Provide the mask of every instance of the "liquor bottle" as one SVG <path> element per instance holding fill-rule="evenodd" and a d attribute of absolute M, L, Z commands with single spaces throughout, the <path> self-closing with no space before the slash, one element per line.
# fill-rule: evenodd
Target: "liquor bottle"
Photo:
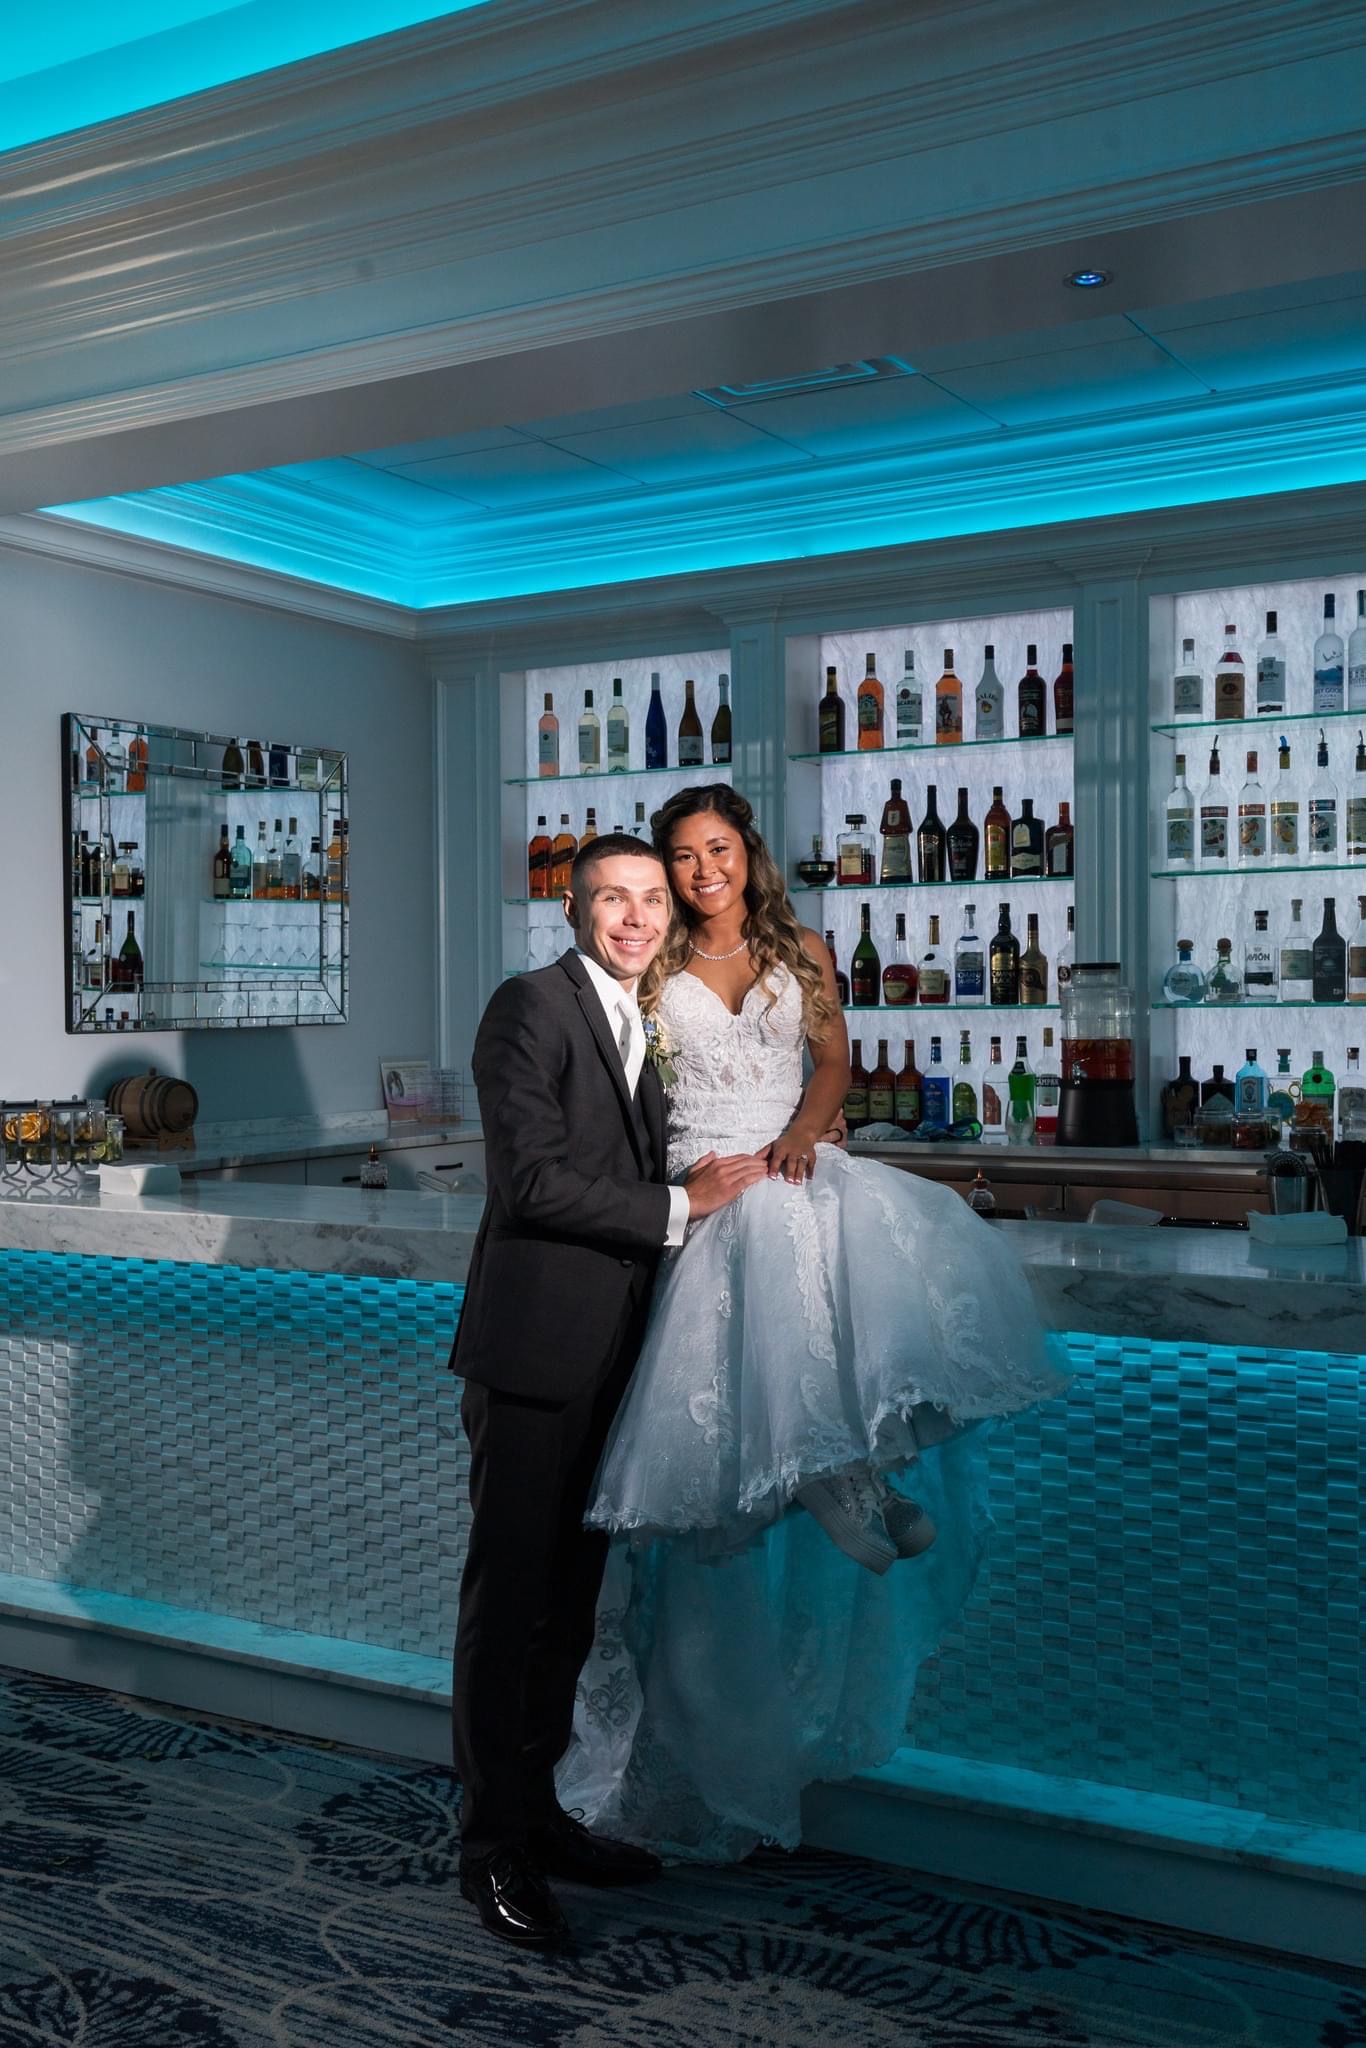
<path fill-rule="evenodd" d="M 1322 1051 L 1316 1048 L 1312 1053 L 1310 1066 L 1301 1079 L 1299 1100 L 1296 1107 L 1295 1122 L 1297 1127 L 1323 1130 L 1331 1141 L 1335 1127 L 1335 1078 L 1331 1070 L 1326 1067 Z"/>
<path fill-rule="evenodd" d="M 1020 1000 L 1020 949 L 1018 940 L 1011 930 L 1009 905 L 1005 902 L 999 906 L 998 929 L 990 942 L 989 957 L 990 1000 L 994 1006 L 1018 1007 Z"/>
<path fill-rule="evenodd" d="M 1344 647 L 1335 625 L 1335 596 L 1328 592 L 1323 599 L 1323 629 L 1314 643 L 1312 709 L 1314 713 L 1331 713 L 1344 709 Z"/>
<path fill-rule="evenodd" d="M 1223 1065 L 1216 1062 L 1212 1068 L 1212 1074 L 1210 1079 L 1200 1084 L 1200 1102 L 1202 1107 L 1222 1097 L 1232 1107 L 1235 1097 L 1234 1082 L 1226 1075 Z"/>
<path fill-rule="evenodd" d="M 607 717 L 607 766 L 610 773 L 628 772 L 630 765 L 630 728 L 629 715 L 623 699 L 621 678 L 616 676 L 613 680 L 613 694 Z"/>
<path fill-rule="evenodd" d="M 1194 865 L 1194 829 L 1195 815 L 1194 798 L 1185 780 L 1186 758 L 1183 753 L 1175 757 L 1175 783 L 1166 800 L 1166 841 L 1165 864 L 1168 870 L 1192 869 Z"/>
<path fill-rule="evenodd" d="M 1176 720 L 1199 720 L 1203 713 L 1203 678 L 1195 663 L 1195 643 L 1193 638 L 1184 638 L 1182 644 L 1182 657 L 1173 677 L 1172 693 L 1173 715 Z"/>
<path fill-rule="evenodd" d="M 105 752 L 105 787 L 111 793 L 121 793 L 126 789 L 127 755 L 117 727 L 111 727 Z"/>
<path fill-rule="evenodd" d="M 269 861 L 269 849 L 266 837 L 266 823 L 258 820 L 257 840 L 252 859 L 252 897 L 256 900 L 264 900 L 268 897 Z"/>
<path fill-rule="evenodd" d="M 826 667 L 826 689 L 818 707 L 819 735 L 819 752 L 824 753 L 839 753 L 845 751 L 845 707 L 838 688 L 836 668 L 832 665 Z"/>
<path fill-rule="evenodd" d="M 1243 997 L 1245 1002 L 1274 1003 L 1277 999 L 1278 985 L 1276 953 L 1268 932 L 1269 913 L 1264 909 L 1254 911 L 1254 931 L 1244 944 Z"/>
<path fill-rule="evenodd" d="M 296 817 L 290 817 L 283 852 L 282 868 L 283 876 L 283 896 L 286 901 L 302 901 L 302 878 L 303 856 L 298 834 L 298 822 Z"/>
<path fill-rule="evenodd" d="M 99 744 L 100 728 L 92 727 L 90 731 L 90 739 L 85 751 L 85 770 L 81 786 L 84 793 L 97 793 L 105 787 L 105 765 L 104 754 Z"/>
<path fill-rule="evenodd" d="M 1282 736 L 1279 743 L 1277 780 L 1273 788 L 1270 810 L 1270 854 L 1273 862 L 1296 865 L 1300 862 L 1300 807 L 1298 793 L 1291 774 L 1291 755 L 1288 741 Z"/>
<path fill-rule="evenodd" d="M 954 1001 L 960 1004 L 984 1004 L 986 997 L 986 955 L 982 937 L 975 929 L 976 905 L 964 905 L 964 928 L 954 947 Z"/>
<path fill-rule="evenodd" d="M 941 1039 L 936 1036 L 931 1038 L 930 1060 L 922 1077 L 921 1092 L 922 1122 L 945 1129 L 952 1119 L 952 1085 L 951 1078 L 943 1060 Z"/>
<path fill-rule="evenodd" d="M 994 659 L 994 646 L 989 643 L 984 646 L 983 672 L 975 691 L 975 715 L 974 738 L 979 741 L 1004 737 L 1004 692 L 996 671 Z"/>
<path fill-rule="evenodd" d="M 1200 863 L 1202 868 L 1227 866 L 1229 854 L 1227 798 L 1221 778 L 1221 764 L 1216 740 L 1211 751 L 1208 771 L 1209 779 L 1201 797 L 1200 816 Z"/>
<path fill-rule="evenodd" d="M 282 820 L 277 817 L 274 821 L 274 830 L 268 856 L 266 893 L 268 900 L 276 901 L 283 900 L 284 891 L 283 872 L 284 846 Z"/>
<path fill-rule="evenodd" d="M 578 722 L 577 739 L 578 771 L 582 774 L 597 772 L 601 767 L 601 723 L 594 706 L 594 695 L 591 688 L 584 691 L 584 705 Z"/>
<path fill-rule="evenodd" d="M 1257 778 L 1258 758 L 1256 751 L 1249 751 L 1246 756 L 1247 778 L 1239 793 L 1238 816 L 1238 860 L 1240 867 L 1265 865 L 1267 854 L 1267 813 L 1265 793 Z"/>
<path fill-rule="evenodd" d="M 1027 663 L 1026 670 L 1017 687 L 1018 736 L 1022 739 L 1046 736 L 1046 693 L 1044 681 L 1037 667 L 1037 646 L 1031 642 L 1026 649 Z"/>
<path fill-rule="evenodd" d="M 1048 963 L 1040 948 L 1038 929 L 1039 921 L 1037 913 L 1027 913 L 1026 946 L 1020 958 L 1020 1002 L 1026 1006 L 1045 1005 L 1048 1000 Z"/>
<path fill-rule="evenodd" d="M 635 802 L 634 821 L 634 834 L 641 839 L 647 839 L 644 800 L 639 800 Z"/>
<path fill-rule="evenodd" d="M 1259 716 L 1283 712 L 1285 707 L 1285 685 L 1286 665 L 1284 645 L 1279 636 L 1276 610 L 1266 612 L 1266 633 L 1258 648 L 1256 667 L 1256 711 Z"/>
<path fill-rule="evenodd" d="M 95 921 L 92 943 L 84 955 L 84 986 L 88 989 L 103 989 L 108 981 L 107 962 L 103 936 L 103 921 L 98 916 Z"/>
<path fill-rule="evenodd" d="M 904 676 L 898 688 L 896 701 L 897 745 L 920 745 L 923 737 L 923 700 L 921 688 L 916 675 L 914 651 L 906 648 Z"/>
<path fill-rule="evenodd" d="M 958 810 L 946 833 L 947 858 L 949 878 L 954 881 L 971 881 L 977 879 L 977 872 L 980 835 L 969 814 L 967 789 L 961 786 L 958 790 Z"/>
<path fill-rule="evenodd" d="M 1053 1027 L 1045 1026 L 1043 1033 L 1043 1046 L 1040 1068 L 1035 1078 L 1035 1111 L 1034 1134 L 1039 1143 L 1055 1144 L 1061 1079 L 1056 1062 Z"/>
<path fill-rule="evenodd" d="M 1206 1003 L 1227 1005 L 1238 1003 L 1242 1000 L 1241 976 L 1234 967 L 1232 956 L 1232 940 L 1225 936 L 1217 940 L 1215 959 L 1206 977 Z"/>
<path fill-rule="evenodd" d="M 129 873 L 129 896 L 141 899 L 145 894 L 145 871 L 136 841 L 127 842 Z"/>
<path fill-rule="evenodd" d="M 1351 710 L 1366 710 L 1366 589 L 1358 589 L 1356 596 L 1356 620 L 1347 643 L 1347 708 Z"/>
<path fill-rule="evenodd" d="M 868 887 L 874 882 L 873 838 L 863 830 L 866 820 L 864 814 L 847 814 L 845 824 L 845 830 L 836 836 L 836 885 Z"/>
<path fill-rule="evenodd" d="M 869 1076 L 863 1065 L 861 1039 L 851 1041 L 850 1080 L 844 1103 L 844 1114 L 850 1136 L 865 1127 L 869 1120 Z"/>
<path fill-rule="evenodd" d="M 1020 1126 L 1027 1121 L 1033 1124 L 1036 1108 L 1036 1076 L 1029 1063 L 1027 1037 L 1022 1034 L 1016 1036 L 1014 1061 L 1007 1078 L 1008 1100 L 1012 1107 L 1012 1122 Z"/>
<path fill-rule="evenodd" d="M 297 755 L 297 786 L 301 791 L 317 791 L 321 785 L 321 769 L 319 755 L 316 750 L 304 750 Z"/>
<path fill-rule="evenodd" d="M 1339 794 L 1329 768 L 1329 757 L 1325 734 L 1320 729 L 1316 760 L 1316 772 L 1308 792 L 1308 838 L 1307 853 L 1309 861 L 1336 864 L 1340 858 L 1339 843 Z"/>
<path fill-rule="evenodd" d="M 212 896 L 219 900 L 230 898 L 232 893 L 231 882 L 231 851 L 227 823 L 222 823 L 220 830 L 220 841 L 213 858 L 212 869 Z"/>
<path fill-rule="evenodd" d="M 898 882 L 909 883 L 912 879 L 911 839 L 912 819 L 909 807 L 903 797 L 901 780 L 895 777 L 891 782 L 891 793 L 883 809 L 880 826 L 883 847 L 880 868 L 880 879 L 883 883 Z"/>
<path fill-rule="evenodd" d="M 139 728 L 129 745 L 126 780 L 126 788 L 129 793 L 144 793 L 146 789 L 146 780 L 149 749 L 145 733 Z"/>
<path fill-rule="evenodd" d="M 544 697 L 544 709 L 537 726 L 538 774 L 544 778 L 558 776 L 560 771 L 560 740 L 559 721 L 554 712 L 552 692 L 545 692 Z"/>
<path fill-rule="evenodd" d="M 881 961 L 871 936 L 871 906 L 865 902 L 861 907 L 861 933 L 851 958 L 850 973 L 852 1007 L 876 1007 L 879 1003 L 881 979 Z"/>
<path fill-rule="evenodd" d="M 1312 1001 L 1313 958 L 1311 941 L 1301 919 L 1302 899 L 1292 899 L 1290 923 L 1281 936 L 1278 953 L 1279 1000 L 1284 1004 Z"/>
<path fill-rule="evenodd" d="M 1245 1054 L 1245 1063 L 1235 1076 L 1235 1113 L 1241 1116 L 1256 1117 L 1264 1115 L 1268 1096 L 1268 1076 L 1258 1061 L 1256 1047 L 1248 1047 Z"/>
<path fill-rule="evenodd" d="M 1064 943 L 1058 953 L 1055 969 L 1055 978 L 1060 1000 L 1062 992 L 1071 982 L 1075 953 L 1075 938 L 1074 933 L 1075 907 L 1070 903 L 1067 907 Z"/>
<path fill-rule="evenodd" d="M 662 698 L 659 672 L 651 672 L 651 695 L 646 717 L 645 734 L 645 767 L 650 770 L 667 768 L 667 724 Z"/>
<path fill-rule="evenodd" d="M 946 1005 L 950 999 L 950 978 L 949 967 L 941 948 L 939 915 L 929 917 L 929 943 L 920 961 L 918 979 L 918 996 L 921 1005 Z"/>
<path fill-rule="evenodd" d="M 1004 1137 L 1004 1106 L 1007 1093 L 1007 1079 L 1003 1063 L 1000 1036 L 991 1036 L 988 1059 L 981 1078 L 979 1096 L 983 1141 L 997 1141 Z"/>
<path fill-rule="evenodd" d="M 922 1077 L 915 1063 L 914 1042 L 908 1038 L 905 1042 L 905 1055 L 902 1068 L 896 1076 L 894 1092 L 894 1120 L 903 1131 L 911 1132 L 919 1126 L 922 1110 Z"/>
<path fill-rule="evenodd" d="M 1214 678 L 1214 715 L 1217 720 L 1239 720 L 1244 717 L 1246 676 L 1242 656 L 1237 644 L 1237 627 L 1230 623 L 1225 625 L 1224 644 Z"/>
<path fill-rule="evenodd" d="M 230 741 L 224 749 L 221 770 L 222 787 L 226 790 L 235 790 L 243 788 L 245 775 L 245 760 L 240 746 L 235 739 Z"/>
<path fill-rule="evenodd" d="M 693 679 L 685 679 L 685 701 L 678 728 L 677 743 L 677 762 L 680 767 L 696 767 L 704 764 L 704 743 L 702 725 L 695 701 L 695 687 Z"/>
<path fill-rule="evenodd" d="M 1298 1093 L 1299 1083 L 1291 1078 L 1290 1061 L 1290 1049 L 1281 1047 L 1277 1052 L 1278 1064 L 1276 1075 L 1272 1079 L 1267 1106 L 1269 1114 L 1282 1122 L 1293 1122 L 1295 1110 L 1295 1099 Z"/>
<path fill-rule="evenodd" d="M 895 1075 L 889 1061 L 887 1040 L 879 1040 L 877 1063 L 868 1075 L 869 1122 L 874 1123 L 895 1123 Z"/>
<path fill-rule="evenodd" d="M 973 1079 L 970 1031 L 964 1028 L 960 1034 L 960 1044 L 957 1069 L 953 1081 L 951 1100 L 951 1114 L 953 1122 L 976 1121 L 979 1116 L 978 1092 Z"/>
<path fill-rule="evenodd" d="M 943 672 L 936 686 L 935 699 L 935 736 L 937 745 L 961 743 L 963 735 L 963 718 L 962 685 L 954 671 L 954 654 L 952 648 L 945 648 Z"/>
<path fill-rule="evenodd" d="M 1203 1002 L 1206 990 L 1206 976 L 1193 962 L 1194 941 L 1180 938 L 1177 942 L 1177 961 L 1167 969 L 1162 986 L 1162 1001 L 1172 1006 L 1192 1006 Z"/>
<path fill-rule="evenodd" d="M 1044 843 L 1044 827 L 1042 821 L 1035 818 L 1032 798 L 1022 798 L 1021 815 L 1012 821 L 1010 863 L 1011 879 L 1040 879 L 1043 873 Z"/>
<path fill-rule="evenodd" d="M 936 785 L 929 784 L 926 793 L 926 813 L 917 831 L 917 860 L 920 882 L 925 883 L 939 883 L 944 881 L 946 870 L 946 835 L 936 809 Z"/>
<path fill-rule="evenodd" d="M 551 896 L 551 841 L 546 828 L 547 821 L 544 813 L 537 816 L 536 829 L 528 844 L 528 897 L 534 900 L 544 900 Z"/>
<path fill-rule="evenodd" d="M 1070 803 L 1064 799 L 1059 802 L 1058 819 L 1045 833 L 1045 866 L 1048 876 L 1073 877 L 1075 870 L 1074 827 L 1070 817 Z"/>
<path fill-rule="evenodd" d="M 1060 735 L 1074 733 L 1074 676 L 1072 643 L 1064 643 L 1061 668 L 1054 682 L 1055 732 Z"/>
<path fill-rule="evenodd" d="M 248 739 L 246 750 L 245 782 L 246 787 L 259 789 L 267 786 L 265 757 L 259 739 Z"/>
<path fill-rule="evenodd" d="M 856 711 L 859 750 L 881 749 L 885 742 L 885 692 L 876 673 L 875 655 L 870 651 L 866 656 L 866 671 L 858 689 Z"/>
<path fill-rule="evenodd" d="M 1168 1080 L 1161 1091 L 1160 1105 L 1163 1134 L 1171 1139 L 1181 1129 L 1190 1127 L 1194 1123 L 1195 1112 L 1199 1105 L 1199 1089 L 1191 1071 L 1191 1055 L 1179 1055 L 1178 1075 Z"/>
<path fill-rule="evenodd" d="M 579 840 L 580 848 L 599 836 L 599 829 L 597 824 L 595 807 L 589 806 L 586 812 L 585 826 Z"/>
<path fill-rule="evenodd" d="M 135 934 L 135 912 L 129 911 L 127 915 L 127 933 L 116 959 L 112 965 L 111 981 L 113 986 L 127 990 L 135 990 L 141 988 L 144 969 L 143 956 Z"/>
<path fill-rule="evenodd" d="M 569 815 L 562 812 L 559 829 L 552 842 L 550 892 L 552 896 L 559 896 L 569 889 L 573 861 L 577 848 L 577 840 L 569 828 Z"/>
<path fill-rule="evenodd" d="M 77 894 L 82 897 L 101 893 L 90 887 L 92 851 L 88 830 L 82 830 L 73 853 L 73 885 Z"/>
<path fill-rule="evenodd" d="M 1011 822 L 1009 812 L 1003 801 L 1003 787 L 996 784 L 993 788 L 993 799 L 982 823 L 985 843 L 984 878 L 988 880 L 1008 879 L 1010 872 L 1010 846 Z"/>
<path fill-rule="evenodd" d="M 907 947 L 906 915 L 903 911 L 895 914 L 895 955 L 884 967 L 882 973 L 882 1003 L 886 1006 L 897 1007 L 915 1004 L 918 989 L 918 971 L 910 959 Z"/>
<path fill-rule="evenodd" d="M 825 942 L 829 953 L 836 986 L 838 1002 L 843 1009 L 849 1007 L 850 994 L 848 979 L 839 967 L 836 954 L 835 937 L 833 930 L 826 930 L 825 935 Z"/>
<path fill-rule="evenodd" d="M 337 878 L 339 886 L 339 901 L 349 902 L 349 821 L 344 815 L 337 819 L 335 838 L 338 852 Z M 329 864 L 332 850 L 329 846 Z"/>
<path fill-rule="evenodd" d="M 1347 1001 L 1353 1003 L 1366 1003 L 1366 896 L 1358 896 L 1359 922 L 1348 944 L 1347 961 Z"/>
<path fill-rule="evenodd" d="M 1366 1139 L 1366 1081 L 1360 1069 L 1360 1048 L 1347 1047 L 1347 1068 L 1337 1094 L 1339 1136 L 1344 1141 L 1358 1143 Z"/>
<path fill-rule="evenodd" d="M 310 902 L 321 901 L 324 866 L 320 835 L 314 835 L 311 839 L 310 850 L 304 864 L 302 883 L 303 900 Z"/>
<path fill-rule="evenodd" d="M 110 893 L 113 898 L 127 898 L 130 893 L 130 870 L 128 856 L 128 842 L 120 841 L 112 866 L 110 878 Z"/>
<path fill-rule="evenodd" d="M 729 699 L 730 678 L 728 672 L 720 672 L 718 676 L 718 706 L 712 722 L 710 733 L 711 757 L 713 765 L 726 765 L 732 762 L 732 717 Z"/>
<path fill-rule="evenodd" d="M 1346 803 L 1346 859 L 1351 860 L 1366 859 L 1366 735 L 1358 732 L 1353 772 Z"/>
<path fill-rule="evenodd" d="M 252 896 L 254 871 L 251 851 L 245 837 L 245 827 L 239 824 L 236 828 L 235 838 L 231 852 L 231 880 L 230 895 L 235 900 L 247 900 Z"/>
<path fill-rule="evenodd" d="M 267 769 L 269 786 L 273 788 L 288 788 L 290 784 L 290 756 L 289 749 L 281 743 L 268 743 L 267 752 Z"/>
<path fill-rule="evenodd" d="M 1337 930 L 1335 918 L 1335 899 L 1325 897 L 1321 930 L 1312 947 L 1312 998 L 1315 1003 L 1342 1003 L 1346 996 L 1346 944 Z"/>

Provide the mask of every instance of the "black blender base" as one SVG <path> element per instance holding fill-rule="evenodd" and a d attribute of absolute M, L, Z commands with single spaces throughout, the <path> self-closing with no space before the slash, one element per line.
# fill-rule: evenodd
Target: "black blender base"
<path fill-rule="evenodd" d="M 1136 1146 L 1139 1140 L 1132 1082 L 1071 1082 L 1064 1080 L 1060 1090 L 1056 1145 L 1063 1146 L 1103 1148 Z"/>

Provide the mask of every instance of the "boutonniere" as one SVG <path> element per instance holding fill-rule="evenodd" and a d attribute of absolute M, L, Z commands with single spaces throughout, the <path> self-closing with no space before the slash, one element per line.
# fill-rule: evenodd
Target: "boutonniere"
<path fill-rule="evenodd" d="M 666 1030 L 657 1017 L 651 1016 L 643 1020 L 645 1039 L 645 1059 L 654 1068 L 661 1083 L 665 1088 L 673 1088 L 678 1081 L 673 1061 L 674 1048 Z"/>

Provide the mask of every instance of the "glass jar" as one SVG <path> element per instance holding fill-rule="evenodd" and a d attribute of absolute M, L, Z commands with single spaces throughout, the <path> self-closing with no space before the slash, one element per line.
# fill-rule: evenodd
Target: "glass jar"
<path fill-rule="evenodd" d="M 1062 1072 L 1064 1081 L 1132 1083 L 1134 1074 L 1133 1049 L 1133 994 L 1121 981 L 1119 963 L 1077 963 L 1061 994 L 1063 1043 Z"/>
<path fill-rule="evenodd" d="M 124 1120 L 120 1116 L 110 1113 L 105 1115 L 105 1140 L 103 1156 L 107 1162 L 122 1160 L 124 1147 Z"/>

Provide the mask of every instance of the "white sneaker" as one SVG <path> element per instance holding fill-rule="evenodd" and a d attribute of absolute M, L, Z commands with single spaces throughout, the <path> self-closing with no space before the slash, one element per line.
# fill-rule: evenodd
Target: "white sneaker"
<path fill-rule="evenodd" d="M 927 1511 L 917 1503 L 889 1489 L 882 1506 L 882 1520 L 900 1559 L 909 1559 L 920 1555 L 933 1545 L 937 1535 L 936 1526 Z"/>
<path fill-rule="evenodd" d="M 814 1480 L 798 1489 L 794 1498 L 812 1515 L 837 1547 L 862 1566 L 881 1576 L 897 1559 L 899 1553 L 882 1520 L 882 1492 L 868 1468 L 859 1468 L 852 1472 Z"/>

